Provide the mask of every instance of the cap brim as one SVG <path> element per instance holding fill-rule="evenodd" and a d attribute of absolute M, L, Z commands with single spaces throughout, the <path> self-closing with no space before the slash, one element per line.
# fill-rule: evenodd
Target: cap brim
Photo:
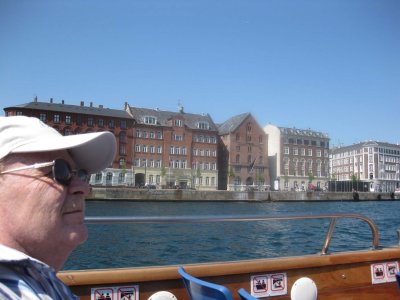
<path fill-rule="evenodd" d="M 50 138 L 42 139 L 38 139 L 25 145 L 20 146 L 12 151 L 14 153 L 45 152 L 67 149 L 70 153 L 75 162 L 79 168 L 83 168 L 92 174 L 102 170 L 110 166 L 114 159 L 116 152 L 116 142 L 113 133 L 104 131 L 106 132 L 101 132 L 89 133 L 65 136 L 54 136 Z"/>

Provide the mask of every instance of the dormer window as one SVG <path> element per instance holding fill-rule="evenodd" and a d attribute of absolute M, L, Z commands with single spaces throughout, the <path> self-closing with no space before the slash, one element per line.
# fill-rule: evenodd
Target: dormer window
<path fill-rule="evenodd" d="M 150 116 L 144 116 L 143 120 L 145 124 L 149 124 L 153 125 L 157 124 L 157 120 L 156 117 Z"/>
<path fill-rule="evenodd" d="M 207 129 L 207 131 L 210 127 L 208 122 L 200 121 L 202 122 L 198 122 L 197 124 L 197 128 L 200 129 Z"/>
<path fill-rule="evenodd" d="M 178 119 L 175 119 L 174 121 L 174 125 L 178 127 L 183 127 L 183 123 L 182 120 Z"/>

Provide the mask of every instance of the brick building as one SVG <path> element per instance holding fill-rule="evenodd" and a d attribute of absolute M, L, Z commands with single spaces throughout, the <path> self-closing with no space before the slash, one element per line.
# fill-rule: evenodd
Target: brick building
<path fill-rule="evenodd" d="M 52 98 L 47 102 L 39 102 L 36 97 L 34 101 L 24 104 L 4 108 L 5 116 L 11 116 L 20 115 L 36 117 L 57 130 L 64 135 L 92 132 L 107 131 L 114 133 L 117 141 L 117 154 L 112 164 L 105 170 L 97 174 L 93 174 L 91 178 L 91 184 L 106 185 L 116 185 L 121 184 L 128 185 L 132 183 L 132 178 L 130 170 L 132 166 L 132 142 L 132 132 L 135 121 L 126 111 L 105 108 L 101 105 L 97 107 L 93 106 L 91 101 L 87 107 L 82 100 L 79 105 L 67 105 L 63 99 L 60 103 L 55 103 Z"/>
<path fill-rule="evenodd" d="M 270 174 L 271 178 L 274 182 L 274 190 L 305 190 L 309 188 L 323 189 L 327 187 L 329 179 L 329 138 L 327 134 L 310 130 L 305 130 L 292 128 L 279 127 L 269 124 L 263 128 L 269 137 L 269 144 L 268 153 L 270 165 Z"/>
<path fill-rule="evenodd" d="M 338 147 L 331 150 L 330 158 L 331 178 L 333 185 L 337 187 L 339 183 L 349 182 L 348 187 L 353 189 L 359 181 L 364 183 L 364 186 L 368 184 L 368 188 L 361 187 L 365 190 L 380 192 L 391 192 L 400 187 L 400 145 L 374 141 L 369 141 L 355 144 L 350 146 Z"/>
<path fill-rule="evenodd" d="M 219 133 L 221 141 L 219 151 L 219 189 L 226 190 L 266 189 L 270 182 L 269 178 L 268 157 L 268 137 L 250 113 L 245 113 L 231 118 L 219 126 Z"/>
<path fill-rule="evenodd" d="M 135 174 L 135 184 L 140 186 L 146 184 L 170 187 L 176 186 L 182 188 L 194 188 L 204 190 L 216 190 L 218 182 L 217 153 L 218 130 L 209 114 L 205 115 L 186 113 L 181 105 L 178 112 L 162 111 L 158 109 L 139 108 L 128 106 L 127 110 L 136 122 L 133 137 L 133 167 Z"/>

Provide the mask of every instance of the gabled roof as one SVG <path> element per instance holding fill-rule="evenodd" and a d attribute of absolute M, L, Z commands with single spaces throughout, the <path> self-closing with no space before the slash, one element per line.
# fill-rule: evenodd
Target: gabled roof
<path fill-rule="evenodd" d="M 130 110 L 132 117 L 136 120 L 137 124 L 144 124 L 149 125 L 144 122 L 144 117 L 155 117 L 157 121 L 156 125 L 161 126 L 165 126 L 170 127 L 171 125 L 170 120 L 175 119 L 181 119 L 187 128 L 195 130 L 199 130 L 198 126 L 197 126 L 199 122 L 207 122 L 209 125 L 209 131 L 217 131 L 217 127 L 213 121 L 209 114 L 202 115 L 183 112 L 183 109 L 179 112 L 164 111 L 159 109 L 154 109 L 142 108 L 134 107 L 130 106 Z M 200 130 L 205 130 L 204 128 Z"/>
<path fill-rule="evenodd" d="M 218 132 L 219 130 L 219 135 L 225 135 L 235 131 L 245 120 L 247 118 L 251 115 L 248 111 L 247 113 L 245 113 L 232 117 L 223 123 L 219 125 Z"/>
<path fill-rule="evenodd" d="M 131 119 L 133 118 L 124 110 L 120 110 L 105 108 L 101 106 L 97 107 L 91 106 L 75 105 L 71 105 L 62 103 L 42 102 L 34 101 L 27 103 L 23 104 L 4 108 L 4 110 L 21 108 L 45 111 L 51 111 L 68 113 L 81 114 L 94 115 L 106 117 L 111 117 Z"/>

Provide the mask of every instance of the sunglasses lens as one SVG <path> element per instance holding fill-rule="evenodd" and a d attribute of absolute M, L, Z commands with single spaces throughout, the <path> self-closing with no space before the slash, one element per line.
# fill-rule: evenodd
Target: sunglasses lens
<path fill-rule="evenodd" d="M 71 170 L 69 165 L 68 162 L 62 159 L 56 159 L 54 163 L 53 170 L 53 174 L 56 181 L 64 185 L 69 185 L 70 181 L 71 183 L 72 175 Z"/>

